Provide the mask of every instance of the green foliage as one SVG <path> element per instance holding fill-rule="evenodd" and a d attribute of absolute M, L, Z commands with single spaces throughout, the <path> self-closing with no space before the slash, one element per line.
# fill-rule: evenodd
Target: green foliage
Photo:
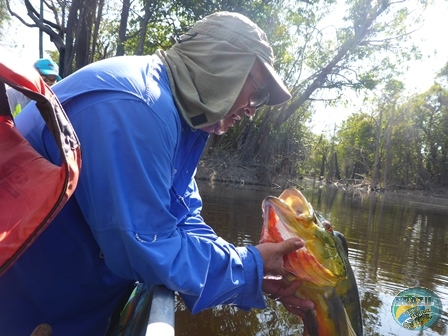
<path fill-rule="evenodd" d="M 310 143 L 309 148 L 308 154 L 305 159 L 303 164 L 306 175 L 309 175 L 315 177 L 319 177 L 322 173 L 321 169 L 323 163 L 328 164 L 327 159 L 329 156 L 331 147 L 331 143 L 328 138 L 321 135 L 312 134 L 309 138 Z"/>
<path fill-rule="evenodd" d="M 437 78 L 440 82 L 442 86 L 443 84 L 445 88 L 448 88 L 448 61 L 443 68 L 439 71 L 436 77 L 436 80 Z"/>
<path fill-rule="evenodd" d="M 128 24 L 128 34 L 129 38 L 126 42 L 125 47 L 127 54 L 134 54 L 137 50 L 143 23 L 146 28 L 144 54 L 149 54 L 153 53 L 158 49 L 167 49 L 173 44 L 176 38 L 185 32 L 199 19 L 207 15 L 217 11 L 236 11 L 252 17 L 255 22 L 258 15 L 261 19 L 266 7 L 263 1 L 250 1 L 231 0 L 227 1 L 141 1 L 137 2 L 135 11 L 131 11 L 131 17 Z M 143 10 L 148 17 L 141 15 Z"/>
<path fill-rule="evenodd" d="M 341 129 L 337 133 L 338 144 L 337 151 L 342 172 L 345 178 L 353 179 L 359 176 L 371 176 L 373 167 L 374 151 L 375 147 L 375 125 L 373 117 L 366 113 L 358 113 L 353 115 L 343 122 Z"/>
<path fill-rule="evenodd" d="M 423 163 L 422 163 L 429 180 L 439 184 L 448 185 L 448 137 L 447 133 L 448 125 L 448 91 L 444 89 L 439 85 L 435 84 L 426 92 L 415 97 L 410 108 L 411 113 L 414 115 L 414 126 L 418 132 L 419 144 L 421 146 L 420 151 Z"/>
<path fill-rule="evenodd" d="M 6 0 L 0 0 L 0 39 L 2 38 L 4 34 L 4 30 L 7 24 L 9 24 L 9 23 L 11 19 L 7 10 L 6 4 Z"/>
<path fill-rule="evenodd" d="M 420 141 L 417 131 L 413 122 L 413 116 L 411 110 L 411 103 L 407 102 L 397 108 L 397 113 L 400 117 L 399 122 L 395 123 L 392 129 L 392 143 L 389 149 L 388 149 L 391 156 L 390 168 L 388 174 L 388 185 L 398 185 L 407 186 L 419 184 L 420 177 L 419 176 L 418 164 Z"/>
<path fill-rule="evenodd" d="M 85 60 L 94 61 L 114 56 L 118 50 L 124 54 L 150 54 L 159 49 L 166 49 L 197 20 L 213 12 L 225 10 L 238 12 L 246 15 L 259 25 L 269 37 L 276 57 L 275 67 L 284 79 L 293 97 L 288 103 L 278 107 L 263 107 L 251 121 L 243 120 L 225 135 L 214 140 L 213 147 L 236 150 L 242 160 L 268 166 L 275 171 L 286 158 L 290 165 L 289 173 L 302 173 L 306 171 L 332 178 L 339 174 L 332 174 L 340 169 L 342 178 L 348 179 L 361 176 L 370 178 L 376 173 L 384 185 L 401 184 L 415 184 L 430 188 L 432 184 L 448 185 L 448 110 L 448 63 L 439 73 L 436 84 L 426 92 L 409 98 L 404 96 L 404 84 L 394 79 L 407 69 L 402 65 L 408 60 L 421 58 L 421 52 L 411 41 L 411 32 L 420 25 L 420 17 L 415 8 L 427 6 L 425 0 L 392 1 L 386 0 L 326 0 L 301 1 L 285 0 L 265 1 L 259 0 L 151 1 L 145 0 L 129 1 L 129 14 L 125 22 L 120 22 L 123 6 L 127 1 L 105 1 L 104 7 L 90 8 L 92 27 L 88 32 L 98 31 L 98 37 L 88 39 L 88 50 L 82 50 Z M 45 27 L 61 54 L 60 67 L 67 61 L 66 74 L 85 64 L 77 58 L 79 38 L 76 34 L 79 22 L 84 22 L 80 11 L 70 11 L 84 6 L 83 0 L 74 0 L 69 2 L 61 2 L 50 10 L 55 16 L 54 22 L 47 21 Z M 373 93 L 374 99 L 366 99 L 362 112 L 351 115 L 334 134 L 312 135 L 307 126 L 313 112 L 313 101 L 325 99 L 328 105 L 347 104 L 346 90 Z M 0 0 L 0 32 L 8 17 L 5 7 L 5 0 Z M 59 60 L 58 53 L 50 53 L 53 59 Z"/>
<path fill-rule="evenodd" d="M 390 80 L 385 84 L 380 98 L 376 99 L 376 108 L 369 113 L 360 113 L 354 114 L 344 121 L 336 136 L 337 142 L 335 149 L 337 153 L 342 174 L 344 179 L 351 179 L 363 176 L 367 178 L 373 178 L 376 168 L 378 175 L 378 183 L 385 187 L 412 185 L 429 189 L 435 186 L 448 186 L 448 138 L 446 130 L 448 129 L 448 91 L 438 84 L 433 85 L 429 90 L 424 93 L 408 98 L 403 97 L 404 84 L 396 80 Z M 375 153 L 377 153 L 378 167 L 375 166 Z M 329 155 L 329 148 L 327 143 L 325 149 Z"/>

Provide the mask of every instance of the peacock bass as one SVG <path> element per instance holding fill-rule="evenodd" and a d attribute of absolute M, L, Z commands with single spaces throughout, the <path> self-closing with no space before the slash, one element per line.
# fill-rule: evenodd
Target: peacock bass
<path fill-rule="evenodd" d="M 305 241 L 305 246 L 298 250 L 285 256 L 284 267 L 291 275 L 290 280 L 297 278 L 302 282 L 296 293 L 299 298 L 311 300 L 315 305 L 314 309 L 305 311 L 304 326 L 304 335 L 317 336 L 359 336 L 363 334 L 362 320 L 359 296 L 356 281 L 348 259 L 348 247 L 344 236 L 340 233 L 333 230 L 331 224 L 315 212 L 313 208 L 300 191 L 292 188 L 284 191 L 279 197 L 269 196 L 262 203 L 264 221 L 261 236 L 260 243 L 271 242 L 279 242 L 291 238 L 299 237 Z"/>

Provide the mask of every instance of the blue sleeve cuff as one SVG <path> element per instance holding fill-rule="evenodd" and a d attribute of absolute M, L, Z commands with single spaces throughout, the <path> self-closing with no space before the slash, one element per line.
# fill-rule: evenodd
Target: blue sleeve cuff
<path fill-rule="evenodd" d="M 237 308 L 248 311 L 252 308 L 258 308 L 262 309 L 266 308 L 266 303 L 261 288 L 263 276 L 263 261 L 260 253 L 256 247 L 252 246 L 245 247 L 236 247 L 237 251 L 240 256 L 244 266 L 244 270 L 245 284 L 237 304 Z M 250 307 L 240 303 L 247 303 L 250 302 Z"/>

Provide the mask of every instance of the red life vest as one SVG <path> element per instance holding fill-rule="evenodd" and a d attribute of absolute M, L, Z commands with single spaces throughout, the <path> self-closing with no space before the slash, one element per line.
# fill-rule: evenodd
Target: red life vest
<path fill-rule="evenodd" d="M 18 66 L 1 55 L 0 60 L 0 275 L 4 273 L 49 224 L 65 204 L 76 188 L 81 166 L 81 149 L 79 141 L 75 132 L 59 101 L 49 86 L 45 84 L 37 71 L 31 67 L 27 68 L 22 65 Z M 30 144 L 20 133 L 15 126 L 8 102 L 5 83 L 34 100 L 47 126 L 51 131 L 60 150 L 62 162 L 61 167 L 50 162 L 35 151 Z"/>

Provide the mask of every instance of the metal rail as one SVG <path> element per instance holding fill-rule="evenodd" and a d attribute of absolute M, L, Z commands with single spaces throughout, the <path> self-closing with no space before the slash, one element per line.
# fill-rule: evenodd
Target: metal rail
<path fill-rule="evenodd" d="M 137 283 L 135 287 L 131 288 L 129 292 L 123 297 L 124 301 L 117 305 L 117 308 L 112 318 L 111 324 L 108 331 L 105 336 L 174 336 L 175 332 L 174 326 L 175 324 L 175 301 L 174 292 L 162 285 L 148 287 L 143 283 Z"/>
<path fill-rule="evenodd" d="M 146 333 L 146 336 L 175 336 L 175 331 L 174 327 L 175 319 L 175 309 L 174 292 L 168 289 L 164 286 L 153 286 L 151 305 L 148 322 Z"/>

